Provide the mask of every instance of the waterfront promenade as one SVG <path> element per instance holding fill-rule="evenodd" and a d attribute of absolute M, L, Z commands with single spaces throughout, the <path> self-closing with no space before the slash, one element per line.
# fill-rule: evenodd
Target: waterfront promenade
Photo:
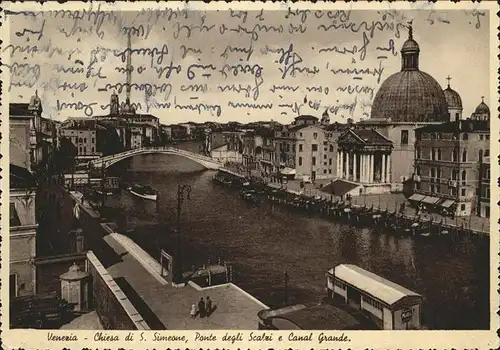
<path fill-rule="evenodd" d="M 362 206 L 373 207 L 374 209 L 387 210 L 391 212 L 398 210 L 401 203 L 406 203 L 404 215 L 409 218 L 417 218 L 416 208 L 411 206 L 402 193 L 387 193 L 389 194 L 356 196 L 351 198 L 351 203 L 355 206 Z M 447 225 L 461 227 L 485 234 L 489 234 L 490 226 L 490 222 L 488 218 L 483 218 L 475 215 L 468 217 L 457 217 L 453 219 L 449 217 L 445 217 L 437 213 L 427 213 L 420 216 L 425 220 L 433 219 L 434 222 L 442 222 Z M 281 187 L 293 193 L 301 193 L 306 196 L 317 197 L 330 198 L 329 194 L 322 192 L 320 186 L 325 186 L 332 180 L 317 180 L 315 184 L 307 183 L 302 189 L 300 186 L 300 180 L 290 180 Z M 222 170 L 232 173 L 239 176 L 246 176 L 250 175 L 253 177 L 262 178 L 260 172 L 255 170 L 248 172 L 242 167 L 227 167 Z M 281 188 L 280 184 L 267 181 L 269 179 L 264 179 L 271 188 Z"/>
<path fill-rule="evenodd" d="M 257 329 L 258 323 L 258 312 L 268 307 L 232 283 L 200 289 L 187 285 L 181 288 L 174 287 L 166 281 L 161 281 L 159 274 L 155 275 L 153 259 L 137 245 L 132 241 L 116 233 L 110 233 L 111 225 L 101 224 L 107 233 L 103 239 L 120 259 L 107 268 L 108 271 L 149 325 L 151 329 L 175 329 L 179 330 L 198 329 L 237 329 L 246 330 Z M 191 305 L 196 304 L 202 297 L 206 299 L 208 295 L 212 301 L 213 313 L 208 317 L 191 319 L 190 314 Z M 85 204 L 80 207 L 95 218 L 96 213 Z"/>

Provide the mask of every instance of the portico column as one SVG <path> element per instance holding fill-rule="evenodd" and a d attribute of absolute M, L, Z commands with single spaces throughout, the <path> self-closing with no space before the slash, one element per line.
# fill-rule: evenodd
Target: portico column
<path fill-rule="evenodd" d="M 386 155 L 384 154 L 382 154 L 382 164 L 381 179 L 382 183 L 386 183 L 386 177 L 385 179 L 386 173 L 386 168 L 385 170 L 386 163 L 385 158 L 386 160 Z"/>
<path fill-rule="evenodd" d="M 366 163 L 365 164 L 365 182 L 368 183 L 369 183 L 370 165 L 370 156 L 371 155 L 367 154 L 365 156 Z"/>
<path fill-rule="evenodd" d="M 366 157 L 366 173 L 365 171 L 366 177 L 366 182 L 369 183 L 370 183 L 370 154 L 367 154 Z"/>
<path fill-rule="evenodd" d="M 368 159 L 367 154 L 363 154 L 363 166 L 362 170 L 363 174 L 363 178 L 362 182 L 366 183 L 368 178 L 367 172 L 368 164 Z"/>
<path fill-rule="evenodd" d="M 365 174 L 364 176 L 365 166 L 365 156 L 364 154 L 360 154 L 359 157 L 359 182 L 364 182 Z"/>
<path fill-rule="evenodd" d="M 339 175 L 338 173 L 339 178 L 343 178 L 344 166 L 344 154 L 343 150 L 341 151 L 340 152 L 340 164 Z"/>
<path fill-rule="evenodd" d="M 369 183 L 373 183 L 374 173 L 374 156 L 375 155 L 371 154 L 368 156 L 370 157 L 369 174 Z"/>
<path fill-rule="evenodd" d="M 336 176 L 339 177 L 340 163 L 340 152 L 338 149 L 337 153 L 336 166 Z"/>
<path fill-rule="evenodd" d="M 387 182 L 390 183 L 391 183 L 391 156 L 390 153 L 387 157 L 387 176 Z"/>
<path fill-rule="evenodd" d="M 349 159 L 350 161 L 349 151 L 346 151 L 346 177 L 344 178 L 349 179 L 350 172 L 350 168 Z"/>
<path fill-rule="evenodd" d="M 356 153 L 353 153 L 353 181 L 356 182 L 357 180 L 357 166 L 356 161 L 357 163 L 357 158 Z"/>

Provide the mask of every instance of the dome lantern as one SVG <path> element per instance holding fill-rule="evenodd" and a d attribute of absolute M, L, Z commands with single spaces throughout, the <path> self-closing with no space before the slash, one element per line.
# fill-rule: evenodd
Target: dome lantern
<path fill-rule="evenodd" d="M 418 70 L 419 68 L 418 59 L 419 61 L 419 46 L 417 42 L 413 38 L 412 20 L 408 24 L 409 33 L 409 37 L 403 45 L 401 50 L 402 62 L 402 66 L 401 71 L 409 70 Z"/>

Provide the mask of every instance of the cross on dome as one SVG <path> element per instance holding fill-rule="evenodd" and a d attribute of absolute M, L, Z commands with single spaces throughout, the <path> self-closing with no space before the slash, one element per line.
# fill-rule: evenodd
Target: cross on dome
<path fill-rule="evenodd" d="M 448 81 L 448 87 L 450 87 L 450 80 L 452 79 L 448 74 L 448 77 L 446 78 Z"/>
<path fill-rule="evenodd" d="M 413 37 L 413 31 L 412 26 L 413 20 L 409 20 L 411 21 L 408 21 L 409 37 L 411 40 Z"/>
<path fill-rule="evenodd" d="M 484 102 L 484 96 L 481 96 L 482 102 L 483 104 Z"/>

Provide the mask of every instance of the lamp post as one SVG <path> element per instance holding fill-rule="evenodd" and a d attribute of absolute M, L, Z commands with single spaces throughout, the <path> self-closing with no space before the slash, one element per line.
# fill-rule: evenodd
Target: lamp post
<path fill-rule="evenodd" d="M 180 230 L 181 222 L 181 208 L 183 203 L 185 199 L 190 199 L 190 194 L 192 189 L 190 185 L 178 185 L 177 200 L 177 253 L 175 258 L 173 262 L 175 266 L 173 273 L 173 283 L 177 284 L 181 284 L 183 281 L 182 263 L 181 252 L 181 228 Z"/>
<path fill-rule="evenodd" d="M 289 277 L 287 271 L 284 271 L 284 302 L 285 306 L 288 306 L 288 283 Z"/>

